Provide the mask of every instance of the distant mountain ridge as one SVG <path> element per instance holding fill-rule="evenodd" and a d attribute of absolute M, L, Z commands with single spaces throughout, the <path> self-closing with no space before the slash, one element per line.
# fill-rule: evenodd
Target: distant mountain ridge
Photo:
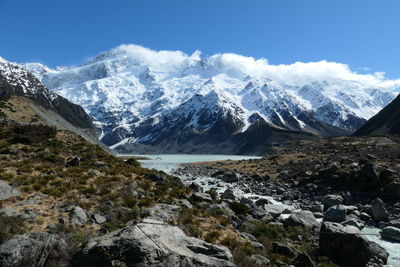
<path fill-rule="evenodd" d="M 349 134 L 360 127 L 367 120 L 395 98 L 395 90 L 400 87 L 400 83 L 390 83 L 376 75 L 364 75 L 353 73 L 343 64 L 325 62 L 301 63 L 274 66 L 261 59 L 257 60 L 233 54 L 219 54 L 203 58 L 198 51 L 189 56 L 179 51 L 155 51 L 135 45 L 125 45 L 100 54 L 79 67 L 52 69 L 37 63 L 26 63 L 21 66 L 31 71 L 50 89 L 62 95 L 72 102 L 81 105 L 94 120 L 96 125 L 102 130 L 101 141 L 107 145 L 120 151 L 178 153 L 203 151 L 205 147 L 214 147 L 213 152 L 252 153 L 250 148 L 246 150 L 246 137 L 262 124 L 264 129 L 258 135 L 263 144 L 270 144 L 282 138 L 272 138 L 271 132 L 288 135 L 295 139 L 305 136 L 329 136 Z"/>
<path fill-rule="evenodd" d="M 400 134 L 400 94 L 389 104 L 384 108 L 377 114 L 370 119 L 352 135 L 356 136 L 368 135 L 377 134 Z"/>

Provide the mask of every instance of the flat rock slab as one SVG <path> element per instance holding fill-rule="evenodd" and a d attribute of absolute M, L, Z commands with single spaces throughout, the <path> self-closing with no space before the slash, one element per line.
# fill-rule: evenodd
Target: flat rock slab
<path fill-rule="evenodd" d="M 232 255 L 228 249 L 224 247 L 211 244 L 196 238 L 186 236 L 182 230 L 177 227 L 159 221 L 151 220 L 146 220 L 138 224 L 131 224 L 123 228 L 107 234 L 103 236 L 90 239 L 81 252 L 77 256 L 74 262 L 74 266 L 94 267 L 103 266 L 114 266 L 113 263 L 117 262 L 122 266 L 155 266 L 160 267 L 164 266 L 183 267 L 191 266 L 202 267 L 210 267 L 214 266 L 227 267 L 234 267 Z"/>
<path fill-rule="evenodd" d="M 0 200 L 4 200 L 9 198 L 18 196 L 22 193 L 19 190 L 9 185 L 5 182 L 1 180 L 0 181 Z"/>

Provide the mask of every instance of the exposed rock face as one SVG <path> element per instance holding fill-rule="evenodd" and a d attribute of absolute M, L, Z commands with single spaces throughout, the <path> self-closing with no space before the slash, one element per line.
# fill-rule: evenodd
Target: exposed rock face
<path fill-rule="evenodd" d="M 313 213 L 311 211 L 307 211 L 301 210 L 303 211 L 295 212 L 294 214 L 290 215 L 288 219 L 284 221 L 285 225 L 296 226 L 302 226 L 309 229 L 313 229 L 317 228 L 320 224 L 319 223 L 315 218 Z"/>
<path fill-rule="evenodd" d="M 378 198 L 373 201 L 371 208 L 372 217 L 377 221 L 380 221 L 387 220 L 389 214 L 386 208 L 384 202 L 380 199 Z"/>
<path fill-rule="evenodd" d="M 383 229 L 382 230 L 380 233 L 382 238 L 391 240 L 395 241 L 400 242 L 400 229 L 392 226 L 388 226 Z"/>
<path fill-rule="evenodd" d="M 326 210 L 331 207 L 335 205 L 342 204 L 344 200 L 342 196 L 338 195 L 326 195 L 326 196 L 322 198 L 322 204 L 324 205 L 324 209 Z"/>
<path fill-rule="evenodd" d="M 326 221 L 333 222 L 337 222 L 339 223 L 344 221 L 347 219 L 346 212 L 347 214 L 347 210 L 345 206 L 343 205 L 335 205 L 337 206 L 330 207 L 324 214 L 323 220 Z"/>
<path fill-rule="evenodd" d="M 287 246 L 279 242 L 273 242 L 272 245 L 272 251 L 275 253 L 283 255 L 290 257 L 295 257 L 297 253 L 294 250 Z"/>
<path fill-rule="evenodd" d="M 296 267 L 313 267 L 315 266 L 309 255 L 305 253 L 301 253 L 303 254 L 299 254 L 293 261 L 293 265 Z"/>
<path fill-rule="evenodd" d="M 4 182 L 5 181 L 0 180 L 0 200 L 3 200 L 20 195 L 21 193 L 19 190 L 11 186 Z"/>
<path fill-rule="evenodd" d="M 71 217 L 71 223 L 75 224 L 76 225 L 81 226 L 85 225 L 88 221 L 88 218 L 85 211 L 81 208 L 82 207 L 77 206 L 72 209 L 70 217 Z"/>
<path fill-rule="evenodd" d="M 388 253 L 376 243 L 369 241 L 362 237 L 358 228 L 351 226 L 344 226 L 337 223 L 328 222 L 324 222 L 321 227 L 320 238 L 320 249 L 323 254 L 329 257 L 329 259 L 338 264 L 346 266 L 365 266 L 369 263 L 382 264 L 387 264 Z"/>
<path fill-rule="evenodd" d="M 233 267 L 232 256 L 228 249 L 207 243 L 198 239 L 186 236 L 179 228 L 158 221 L 148 220 L 142 223 L 129 225 L 124 228 L 90 240 L 79 255 L 75 259 L 75 266 L 93 267 L 112 266 L 117 262 L 121 266 L 179 266 L 183 267 L 190 266 L 222 266 Z"/>
<path fill-rule="evenodd" d="M 263 206 L 264 209 L 275 218 L 275 217 L 279 217 L 284 211 L 286 208 L 281 205 L 271 204 L 267 204 Z"/>
<path fill-rule="evenodd" d="M 81 159 L 79 157 L 75 156 L 67 160 L 67 166 L 75 167 L 79 167 L 80 165 L 80 163 Z"/>
<path fill-rule="evenodd" d="M 34 75 L 27 70 L 20 67 L 19 65 L 12 63 L 0 58 L 0 96 L 8 96 L 13 95 L 22 96 L 30 99 L 41 106 L 47 109 L 53 110 L 66 120 L 76 127 L 93 130 L 94 127 L 90 117 L 86 113 L 83 108 L 75 104 L 70 103 L 69 101 L 57 94 L 48 90 Z"/>
<path fill-rule="evenodd" d="M 31 233 L 17 236 L 3 243 L 0 247 L 0 266 L 5 267 L 58 267 L 69 266 L 70 258 L 69 251 L 67 245 L 63 239 L 56 235 L 45 233 Z"/>

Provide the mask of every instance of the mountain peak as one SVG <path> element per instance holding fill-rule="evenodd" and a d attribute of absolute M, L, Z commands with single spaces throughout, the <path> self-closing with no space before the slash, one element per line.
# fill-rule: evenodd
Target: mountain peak
<path fill-rule="evenodd" d="M 400 87 L 400 81 L 387 80 L 382 75 L 372 74 L 359 74 L 353 71 L 345 64 L 324 61 L 304 63 L 298 62 L 288 65 L 272 65 L 264 58 L 257 59 L 231 53 L 217 54 L 202 58 L 199 50 L 190 55 L 180 51 L 154 50 L 136 45 L 122 45 L 109 51 L 100 54 L 79 67 L 62 70 L 52 70 L 42 74 L 42 80 L 46 86 L 85 108 L 88 112 L 103 129 L 103 136 L 109 145 L 113 145 L 127 138 L 131 140 L 156 140 L 158 136 L 166 136 L 158 131 L 167 131 L 160 128 L 163 120 L 173 124 L 171 129 L 188 129 L 185 125 L 191 125 L 197 120 L 194 114 L 209 124 L 201 129 L 212 129 L 212 124 L 227 125 L 220 121 L 232 116 L 230 126 L 233 130 L 228 132 L 245 132 L 249 126 L 250 116 L 256 112 L 266 122 L 278 128 L 292 131 L 309 132 L 319 135 L 329 135 L 354 131 L 397 96 L 395 90 Z M 204 107 L 215 109 L 206 112 Z M 203 110 L 204 115 L 197 112 Z M 179 122 L 184 125 L 174 125 Z"/>

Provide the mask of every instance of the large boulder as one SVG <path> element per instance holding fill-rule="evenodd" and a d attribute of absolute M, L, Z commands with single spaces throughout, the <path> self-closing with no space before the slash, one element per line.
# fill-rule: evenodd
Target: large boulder
<path fill-rule="evenodd" d="M 344 198 L 340 195 L 327 195 L 323 197 L 321 201 L 324 206 L 324 210 L 326 210 L 335 205 L 342 204 L 344 200 Z"/>
<path fill-rule="evenodd" d="M 75 206 L 71 211 L 70 216 L 71 223 L 72 223 L 78 226 L 82 226 L 86 224 L 88 222 L 88 218 L 85 211 L 80 207 L 79 206 Z"/>
<path fill-rule="evenodd" d="M 380 234 L 382 238 L 394 241 L 400 242 L 400 229 L 392 226 L 388 226 L 384 228 L 383 228 Z"/>
<path fill-rule="evenodd" d="M 70 252 L 67 245 L 63 239 L 56 235 L 47 233 L 28 233 L 30 234 L 18 235 L 0 245 L 0 267 L 24 267 L 28 266 L 33 267 L 58 267 L 69 266 L 70 260 Z"/>
<path fill-rule="evenodd" d="M 176 205 L 162 204 L 158 204 L 148 209 L 145 211 L 149 214 L 147 218 L 150 219 L 167 222 L 178 218 L 180 214 L 180 212 L 182 208 L 181 207 Z"/>
<path fill-rule="evenodd" d="M 309 255 L 305 253 L 301 253 L 303 254 L 300 254 L 293 260 L 292 265 L 294 265 L 296 267 L 313 267 L 315 266 Z"/>
<path fill-rule="evenodd" d="M 280 216 L 286 209 L 283 205 L 273 204 L 267 204 L 262 207 L 265 209 L 266 213 L 267 212 L 275 218 Z"/>
<path fill-rule="evenodd" d="M 287 218 L 284 222 L 285 225 L 294 226 L 300 226 L 304 227 L 308 229 L 313 229 L 318 228 L 320 224 L 316 219 L 311 211 L 307 211 L 303 210 L 294 213 Z"/>
<path fill-rule="evenodd" d="M 227 183 L 231 183 L 238 182 L 241 176 L 239 175 L 241 174 L 235 173 L 226 173 L 220 176 L 217 177 Z"/>
<path fill-rule="evenodd" d="M 377 221 L 384 221 L 388 219 L 389 214 L 384 203 L 380 198 L 376 198 L 373 202 L 371 206 L 371 214 L 373 219 Z"/>
<path fill-rule="evenodd" d="M 68 159 L 66 165 L 70 167 L 79 167 L 81 162 L 81 158 L 77 156 L 75 156 L 73 157 Z"/>
<path fill-rule="evenodd" d="M 321 227 L 319 244 L 322 254 L 328 256 L 330 260 L 331 260 L 337 264 L 345 266 L 365 266 L 369 263 L 382 264 L 387 264 L 388 254 L 382 247 L 375 243 L 364 238 L 360 233 L 358 228 L 351 226 L 344 226 L 340 224 L 332 222 L 324 222 Z"/>
<path fill-rule="evenodd" d="M 324 214 L 323 221 L 336 222 L 341 222 L 346 221 L 347 217 L 347 210 L 345 206 L 343 205 L 335 205 L 337 206 L 330 207 Z"/>
<path fill-rule="evenodd" d="M 0 200 L 4 200 L 13 197 L 18 196 L 22 193 L 19 190 L 9 185 L 5 182 L 1 180 L 0 181 Z"/>
<path fill-rule="evenodd" d="M 225 247 L 213 245 L 202 240 L 186 236 L 183 231 L 177 227 L 157 221 L 151 220 L 147 220 L 138 224 L 130 224 L 124 228 L 90 240 L 83 249 L 76 257 L 74 262 L 74 266 L 94 267 L 113 266 L 117 263 L 121 266 L 170 266 L 183 267 L 192 266 L 201 267 L 205 266 L 209 267 L 214 266 L 230 267 L 235 266 L 232 262 L 232 256 L 229 250 Z"/>

